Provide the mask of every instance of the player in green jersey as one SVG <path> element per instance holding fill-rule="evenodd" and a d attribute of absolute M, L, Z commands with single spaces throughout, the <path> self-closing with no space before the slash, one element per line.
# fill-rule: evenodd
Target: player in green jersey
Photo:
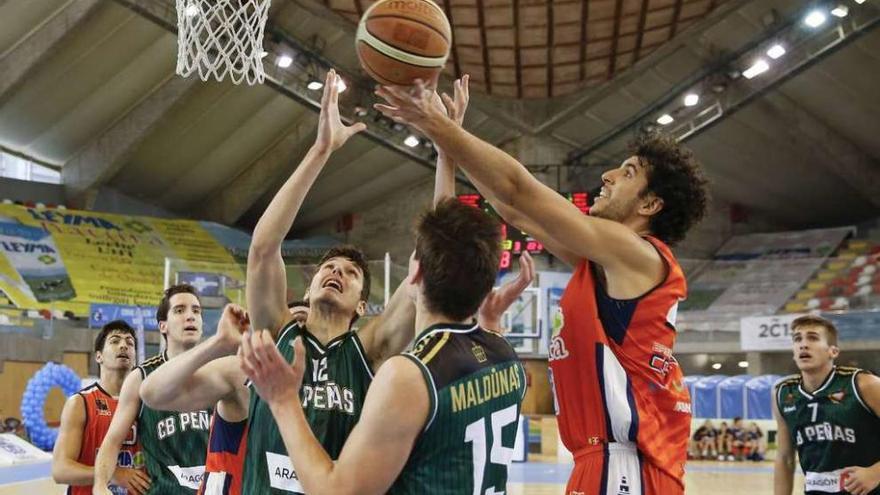
<path fill-rule="evenodd" d="M 384 360 L 402 350 L 411 339 L 414 310 L 403 289 L 395 291 L 384 312 L 355 332 L 351 331 L 353 323 L 364 314 L 370 290 L 370 274 L 362 252 L 350 247 L 332 248 L 319 263 L 306 295 L 310 308 L 303 325 L 289 309 L 287 303 L 287 281 L 280 246 L 290 229 L 308 190 L 332 153 L 366 127 L 362 124 L 344 126 L 338 112 L 338 76 L 331 70 L 325 82 L 315 143 L 269 205 L 255 228 L 248 259 L 247 274 L 248 314 L 252 328 L 267 328 L 278 340 L 279 349 L 292 358 L 291 340 L 300 335 L 309 342 L 310 364 L 307 388 L 303 398 L 315 427 L 319 429 L 328 449 L 340 448 L 359 417 L 362 403 L 374 371 Z M 242 488 L 243 493 L 302 493 L 269 409 L 257 396 L 249 393 L 235 354 L 241 337 L 239 332 L 223 332 L 207 340 L 172 366 L 162 371 L 165 378 L 146 382 L 141 394 L 150 404 L 173 409 L 218 403 L 218 410 L 233 411 L 237 417 L 247 417 L 253 427 L 249 430 Z M 177 383 L 176 394 L 168 394 L 167 383 Z"/>
<path fill-rule="evenodd" d="M 202 335 L 202 321 L 201 306 L 195 290 L 191 285 L 174 285 L 166 290 L 157 310 L 159 329 L 166 343 L 166 351 L 147 360 L 126 377 L 121 389 L 117 410 L 96 458 L 93 494 L 98 495 L 109 495 L 108 485 L 114 469 L 121 444 L 135 421 L 148 474 L 152 482 L 147 494 L 195 494 L 203 473 L 208 431 L 210 411 L 190 409 L 183 413 L 158 411 L 142 405 L 139 395 L 139 388 L 144 379 L 160 366 L 198 344 Z"/>
<path fill-rule="evenodd" d="M 443 155 L 439 156 L 435 192 L 435 210 L 424 217 L 420 225 L 415 258 L 426 260 L 423 271 L 413 259 L 407 283 L 417 306 L 417 328 L 425 328 L 412 355 L 392 358 L 379 372 L 368 396 L 363 416 L 344 447 L 334 469 L 331 457 L 309 428 L 309 422 L 297 400 L 297 386 L 308 363 L 304 358 L 307 346 L 298 345 L 294 371 L 286 364 L 290 360 L 276 351 L 267 332 L 255 333 L 251 350 L 244 345 L 243 367 L 255 377 L 255 385 L 272 409 L 307 493 L 381 493 L 387 491 L 398 474 L 402 475 L 391 491 L 399 493 L 435 493 L 484 492 L 483 487 L 504 486 L 510 448 L 524 388 L 524 373 L 510 346 L 498 335 L 484 331 L 470 318 L 479 305 L 480 324 L 497 330 L 501 315 L 531 281 L 534 269 L 527 255 L 521 261 L 521 277 L 481 300 L 491 288 L 498 256 L 497 229 L 482 213 L 449 200 L 438 205 L 438 200 L 453 195 L 455 168 Z M 451 117 L 461 124 L 467 103 L 467 79 L 455 83 L 455 99 L 444 98 Z M 493 451 L 504 453 L 485 464 L 485 441 L 498 427 L 499 437 Z"/>
<path fill-rule="evenodd" d="M 868 372 L 854 368 L 835 366 L 834 361 L 839 355 L 837 328 L 828 320 L 818 316 L 802 316 L 791 323 L 793 357 L 800 373 L 782 380 L 776 387 L 774 411 L 778 426 L 778 451 L 775 463 L 774 495 L 791 495 L 796 451 L 805 477 L 805 491 L 808 495 L 827 494 L 880 495 L 880 392 L 880 379 Z"/>
<path fill-rule="evenodd" d="M 499 225 L 483 212 L 448 198 L 424 215 L 417 228 L 416 251 L 411 261 L 407 281 L 416 303 L 416 328 L 421 330 L 412 353 L 391 358 L 379 370 L 368 393 L 359 423 L 355 426 L 335 463 L 312 431 L 298 392 L 308 365 L 303 339 L 295 339 L 293 367 L 278 351 L 268 332 L 257 332 L 242 340 L 242 366 L 272 411 L 305 492 L 311 494 L 473 494 L 493 493 L 506 490 L 507 469 L 512 453 L 521 403 L 526 389 L 524 370 L 511 346 L 500 335 L 481 329 L 472 317 L 491 290 L 500 254 Z"/>

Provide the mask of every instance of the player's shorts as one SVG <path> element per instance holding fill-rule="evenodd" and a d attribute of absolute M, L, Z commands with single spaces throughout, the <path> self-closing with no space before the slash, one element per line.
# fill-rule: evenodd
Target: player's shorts
<path fill-rule="evenodd" d="M 574 454 L 575 464 L 564 495 L 684 495 L 683 482 L 670 476 L 653 465 L 642 460 L 633 443 L 614 443 L 585 448 Z"/>

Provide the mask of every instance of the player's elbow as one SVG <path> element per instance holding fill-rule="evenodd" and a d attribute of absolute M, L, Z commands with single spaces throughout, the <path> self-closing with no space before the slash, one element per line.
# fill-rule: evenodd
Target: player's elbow
<path fill-rule="evenodd" d="M 248 264 L 255 262 L 259 262 L 267 260 L 274 256 L 280 255 L 280 249 L 283 238 L 273 233 L 261 228 L 259 223 L 254 231 L 248 253 Z"/>
<path fill-rule="evenodd" d="M 155 380 L 149 380 L 153 377 L 148 377 L 141 386 L 139 390 L 139 395 L 142 402 L 147 406 L 154 409 L 161 410 L 166 406 L 167 407 L 165 394 L 163 394 L 163 387 L 157 386 Z"/>
<path fill-rule="evenodd" d="M 65 484 L 70 485 L 72 481 L 68 474 L 67 464 L 69 460 L 65 459 L 57 459 L 52 463 L 51 470 L 51 475 L 54 482 L 58 484 Z"/>

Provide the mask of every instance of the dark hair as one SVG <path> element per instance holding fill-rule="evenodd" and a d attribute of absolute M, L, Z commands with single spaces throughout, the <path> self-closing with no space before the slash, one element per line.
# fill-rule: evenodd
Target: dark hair
<path fill-rule="evenodd" d="M 371 274 L 364 253 L 356 247 L 349 245 L 339 245 L 331 248 L 323 255 L 318 264 L 319 267 L 332 258 L 340 257 L 348 259 L 357 265 L 363 273 L 363 284 L 360 299 L 364 301 L 368 300 L 370 294 L 371 282 Z M 304 305 L 308 306 L 308 302 Z"/>
<path fill-rule="evenodd" d="M 424 280 L 423 285 L 428 309 L 455 320 L 462 320 L 475 314 L 486 295 L 492 290 L 497 274 L 500 255 L 500 223 L 481 210 L 463 204 L 452 197 L 442 201 L 421 216 L 416 227 L 416 242 L 415 257 L 418 261 Z"/>
<path fill-rule="evenodd" d="M 290 309 L 294 307 L 300 306 L 309 307 L 309 302 L 306 300 L 294 300 L 296 301 L 291 301 L 287 303 L 287 308 Z"/>
<path fill-rule="evenodd" d="M 194 295 L 199 302 L 200 302 L 197 290 L 192 286 L 188 284 L 176 284 L 178 285 L 173 285 L 164 291 L 164 294 L 157 309 L 156 318 L 158 322 L 162 322 L 167 321 L 168 313 L 171 310 L 170 303 L 171 298 L 175 295 L 183 293 L 188 293 Z"/>
<path fill-rule="evenodd" d="M 826 331 L 827 339 L 829 344 L 836 346 L 838 345 L 838 331 L 835 325 L 828 319 L 815 315 L 807 315 L 796 318 L 790 325 L 791 332 L 793 332 L 800 327 L 807 326 L 822 326 Z"/>
<path fill-rule="evenodd" d="M 122 320 L 115 320 L 105 324 L 99 332 L 94 343 L 94 348 L 95 352 L 102 351 L 107 338 L 114 332 L 130 335 L 134 339 L 136 347 L 137 341 L 135 331 L 128 323 Z"/>
<path fill-rule="evenodd" d="M 672 245 L 682 240 L 690 228 L 697 224 L 706 214 L 708 202 L 708 182 L 703 175 L 701 167 L 690 150 L 682 146 L 671 137 L 658 135 L 643 135 L 630 144 L 631 152 L 639 158 L 647 173 L 647 187 L 641 193 L 642 198 L 651 192 L 663 201 L 663 208 L 650 219 L 650 229 L 652 234 L 666 243 Z"/>

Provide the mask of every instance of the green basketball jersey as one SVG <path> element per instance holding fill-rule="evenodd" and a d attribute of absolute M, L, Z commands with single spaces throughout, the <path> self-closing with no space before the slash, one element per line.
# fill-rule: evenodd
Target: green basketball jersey
<path fill-rule="evenodd" d="M 880 420 L 860 397 L 856 381 L 858 374 L 865 372 L 855 368 L 835 367 L 819 388 L 811 394 L 805 391 L 799 376 L 788 377 L 777 384 L 776 395 L 777 405 L 786 423 L 799 456 L 801 467 L 805 474 L 806 494 L 844 493 L 841 475 L 842 468 L 854 466 L 869 466 L 880 461 Z M 880 495 L 880 488 L 871 492 L 872 495 Z"/>
<path fill-rule="evenodd" d="M 282 330 L 276 345 L 288 362 L 292 362 L 294 355 L 293 341 L 298 336 L 302 336 L 307 358 L 300 396 L 304 411 L 312 430 L 331 458 L 337 458 L 349 434 L 359 419 L 368 387 L 373 377 L 364 349 L 356 332 L 348 332 L 323 345 L 303 327 L 292 322 Z M 251 426 L 248 433 L 242 492 L 248 494 L 280 494 L 303 493 L 303 489 L 296 475 L 274 418 L 268 404 L 262 400 L 251 385 L 249 416 Z"/>
<path fill-rule="evenodd" d="M 195 494 L 202 480 L 207 449 L 211 410 L 203 410 L 188 412 L 157 411 L 142 404 L 137 421 L 137 426 L 147 471 L 153 482 L 146 494 Z M 164 352 L 146 360 L 138 367 L 143 379 L 167 361 L 167 356 Z"/>
<path fill-rule="evenodd" d="M 418 337 L 413 352 L 404 354 L 418 365 L 426 382 L 431 402 L 426 427 L 417 440 L 409 459 L 389 492 L 393 494 L 446 495 L 501 493 L 506 491 L 507 475 L 518 428 L 520 408 L 526 389 L 524 369 L 514 350 L 503 337 L 474 325 L 445 325 L 430 326 Z"/>

